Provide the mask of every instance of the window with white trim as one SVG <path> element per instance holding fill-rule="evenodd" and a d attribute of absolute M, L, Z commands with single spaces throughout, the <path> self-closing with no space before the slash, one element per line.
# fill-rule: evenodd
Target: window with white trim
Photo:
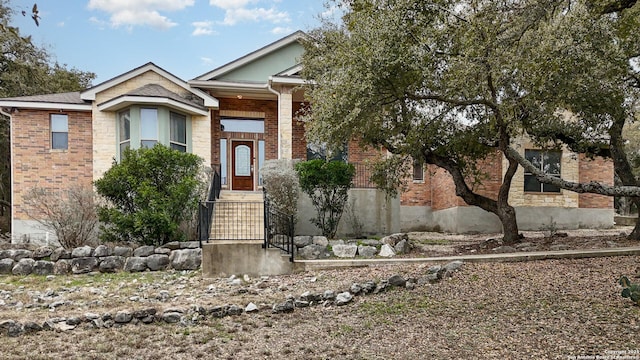
<path fill-rule="evenodd" d="M 141 147 L 150 148 L 154 146 L 158 143 L 158 110 L 150 108 L 141 108 L 140 111 L 140 143 Z"/>
<path fill-rule="evenodd" d="M 183 152 L 187 152 L 187 143 L 186 120 L 186 116 L 174 112 L 170 112 L 170 147 L 175 150 Z"/>
<path fill-rule="evenodd" d="M 131 146 L 131 124 L 130 113 L 129 109 L 118 113 L 118 122 L 120 138 L 119 141 L 119 154 L 121 158 L 125 150 Z"/>
<path fill-rule="evenodd" d="M 51 140 L 51 149 L 65 150 L 68 149 L 68 115 L 64 114 L 51 114 L 50 118 Z"/>

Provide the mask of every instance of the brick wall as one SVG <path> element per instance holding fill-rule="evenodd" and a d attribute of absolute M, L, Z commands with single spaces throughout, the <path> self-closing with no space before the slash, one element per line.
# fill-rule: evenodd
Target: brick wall
<path fill-rule="evenodd" d="M 592 160 L 583 155 L 580 155 L 579 160 L 579 174 L 580 182 L 598 181 L 608 185 L 613 185 L 614 171 L 613 162 L 599 157 Z M 613 197 L 591 194 L 579 194 L 579 208 L 613 208 Z"/>
<path fill-rule="evenodd" d="M 12 116 L 12 127 L 13 181 L 13 203 L 14 219 L 25 220 L 31 219 L 24 212 L 23 196 L 34 187 L 41 187 L 49 189 L 58 189 L 70 186 L 92 186 L 92 156 L 93 152 L 92 141 L 92 118 L 90 112 L 84 112 L 70 111 L 61 113 L 68 115 L 68 150 L 52 150 L 50 140 L 50 114 L 59 112 L 36 110 L 21 110 Z"/>
<path fill-rule="evenodd" d="M 219 102 L 219 110 L 212 110 L 211 140 L 211 154 L 212 164 L 216 166 L 220 164 L 220 159 L 219 155 L 221 131 L 220 126 L 220 111 L 257 112 L 264 113 L 265 127 L 264 139 L 265 141 L 265 160 L 278 159 L 278 113 L 276 100 L 260 100 L 248 99 L 226 98 L 218 98 Z"/>

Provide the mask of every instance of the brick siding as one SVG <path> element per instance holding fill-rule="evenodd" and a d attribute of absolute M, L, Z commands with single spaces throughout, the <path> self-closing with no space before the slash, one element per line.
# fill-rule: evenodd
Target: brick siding
<path fill-rule="evenodd" d="M 92 144 L 92 117 L 90 112 L 67 111 L 62 113 L 38 110 L 21 110 L 12 116 L 12 152 L 14 161 L 12 165 L 13 169 L 13 197 L 14 219 L 25 220 L 30 219 L 25 212 L 23 197 L 34 187 L 40 187 L 53 190 L 63 189 L 69 186 L 92 186 L 93 149 Z M 50 129 L 50 117 L 51 113 L 68 115 L 68 150 L 51 150 Z"/>

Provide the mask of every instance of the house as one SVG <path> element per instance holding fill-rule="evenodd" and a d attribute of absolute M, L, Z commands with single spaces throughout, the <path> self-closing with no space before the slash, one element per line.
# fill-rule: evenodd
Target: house
<path fill-rule="evenodd" d="M 223 189 L 231 191 L 255 191 L 261 188 L 260 168 L 267 159 L 305 159 L 313 153 L 314 147 L 305 140 L 303 123 L 297 120 L 296 114 L 304 105 L 299 59 L 304 50 L 299 41 L 305 34 L 299 31 L 189 81 L 181 79 L 152 63 L 145 64 L 81 92 L 0 99 L 0 108 L 11 120 L 12 222 L 13 239 L 17 242 L 28 239 L 44 241 L 53 235 L 43 231 L 27 214 L 24 196 L 33 186 L 56 189 L 71 185 L 89 186 L 105 172 L 127 147 L 136 148 L 161 143 L 178 150 L 196 153 L 221 174 Z M 434 229 L 459 232 L 501 230 L 497 218 L 475 207 L 466 206 L 454 193 L 452 180 L 441 170 L 416 164 L 407 191 L 392 199 L 372 187 L 366 179 L 366 160 L 380 154 L 359 149 L 356 138 L 349 146 L 347 161 L 358 164 L 359 178 L 352 192 L 354 206 L 360 210 L 356 212 L 368 233 L 388 233 L 400 231 Z M 510 195 L 511 203 L 517 208 L 521 229 L 537 229 L 555 223 L 558 228 L 608 227 L 613 225 L 613 203 L 611 198 L 586 194 L 577 194 L 541 185 L 520 170 L 515 179 Z M 570 180 L 600 180 L 611 184 L 613 180 L 613 165 L 601 159 L 590 160 L 567 151 L 550 154 L 539 152 L 524 142 L 520 150 L 545 168 L 544 163 Z M 494 196 L 506 165 L 504 159 L 496 157 L 485 160 L 489 175 L 481 186 L 480 192 Z M 297 233 L 317 232 L 306 220 L 312 216 L 312 208 L 302 200 Z M 346 219 L 338 232 L 345 234 L 353 231 Z"/>

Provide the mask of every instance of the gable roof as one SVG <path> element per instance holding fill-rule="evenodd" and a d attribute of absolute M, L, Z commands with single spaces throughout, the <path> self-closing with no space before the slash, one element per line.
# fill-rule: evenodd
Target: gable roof
<path fill-rule="evenodd" d="M 208 111 L 204 104 L 204 100 L 195 96 L 191 97 L 184 97 L 169 90 L 158 84 L 147 84 L 143 86 L 109 100 L 97 105 L 98 109 L 102 111 L 116 111 L 133 104 L 162 104 L 172 108 L 184 111 L 191 114 L 206 116 Z"/>
<path fill-rule="evenodd" d="M 279 40 L 252 52 L 240 58 L 226 64 L 202 75 L 197 77 L 188 83 L 196 83 L 200 81 L 212 80 L 233 71 L 258 59 L 296 42 L 307 36 L 303 31 L 299 30 Z"/>
<path fill-rule="evenodd" d="M 96 94 L 140 75 L 148 71 L 152 71 L 173 82 L 177 85 L 194 94 L 202 99 L 205 107 L 210 107 L 217 108 L 219 104 L 218 100 L 204 92 L 198 89 L 191 87 L 188 83 L 163 69 L 151 62 L 150 62 L 143 65 L 90 88 L 80 93 L 81 99 L 92 101 L 96 99 Z"/>

